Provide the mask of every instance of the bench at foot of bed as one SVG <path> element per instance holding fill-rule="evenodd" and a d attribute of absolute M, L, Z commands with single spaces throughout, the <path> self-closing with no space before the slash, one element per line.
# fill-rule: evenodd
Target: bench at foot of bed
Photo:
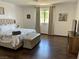
<path fill-rule="evenodd" d="M 27 38 L 23 40 L 23 44 L 24 42 L 23 47 L 24 48 L 26 48 L 31 49 L 37 45 L 40 41 L 40 34 L 38 33 L 33 33 L 35 34 L 31 34 L 26 37 Z"/>

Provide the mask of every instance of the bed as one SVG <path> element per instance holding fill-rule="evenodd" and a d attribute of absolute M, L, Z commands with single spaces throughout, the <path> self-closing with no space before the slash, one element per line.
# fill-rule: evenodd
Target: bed
<path fill-rule="evenodd" d="M 33 33 L 35 33 L 37 32 L 33 29 L 27 29 L 21 28 L 17 28 L 17 25 L 15 24 L 15 20 L 11 19 L 0 19 L 0 46 L 7 47 L 8 48 L 15 49 L 15 50 L 22 46 L 23 44 L 23 39 L 27 38 L 25 37 Z M 17 34 L 19 31 L 21 33 Z M 15 36 L 13 33 L 16 33 L 16 34 Z"/>

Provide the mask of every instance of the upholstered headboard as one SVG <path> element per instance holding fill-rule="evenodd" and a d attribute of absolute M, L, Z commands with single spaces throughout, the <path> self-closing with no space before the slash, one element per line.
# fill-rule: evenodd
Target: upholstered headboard
<path fill-rule="evenodd" d="M 17 22 L 13 19 L 0 19 L 0 25 L 5 24 L 15 24 Z"/>

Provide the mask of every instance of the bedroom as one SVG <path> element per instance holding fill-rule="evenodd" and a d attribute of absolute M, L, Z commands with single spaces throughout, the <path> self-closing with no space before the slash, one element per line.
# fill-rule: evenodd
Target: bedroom
<path fill-rule="evenodd" d="M 66 46 L 67 46 L 65 40 L 68 38 L 60 37 L 61 36 L 66 36 L 68 35 L 68 31 L 71 31 L 72 29 L 72 23 L 73 19 L 79 19 L 79 10 L 78 12 L 79 8 L 79 3 L 75 0 L 71 1 L 73 0 L 57 0 L 51 3 L 55 6 L 53 9 L 53 13 L 52 18 L 53 16 L 53 21 L 54 27 L 53 26 L 50 28 L 54 28 L 52 30 L 54 30 L 54 32 L 52 31 L 51 34 L 56 36 L 53 37 L 51 36 L 48 37 L 47 35 L 43 35 L 43 37 L 41 34 L 41 39 L 45 39 L 47 40 L 42 40 L 34 49 L 30 50 L 26 49 L 21 49 L 23 50 L 20 49 L 16 51 L 11 50 L 9 48 L 9 50 L 5 48 L 2 48 L 1 46 L 0 54 L 0 58 L 6 59 L 10 59 L 14 58 L 21 59 L 27 58 L 28 59 L 53 59 L 53 58 L 55 59 L 59 58 L 62 59 L 66 59 L 65 56 L 66 58 L 66 51 L 64 51 Z M 5 11 L 4 15 L 0 15 L 0 19 L 12 19 L 16 20 L 16 24 L 19 25 L 20 28 L 35 29 L 36 27 L 36 8 L 39 4 L 43 9 L 44 5 L 41 3 L 41 4 L 37 2 L 35 4 L 35 2 L 23 0 L 24 1 L 19 0 L 21 1 L 17 0 L 18 1 L 12 0 L 14 1 L 8 0 L 1 0 L 0 3 L 0 7 L 3 7 L 4 9 L 4 13 Z M 59 13 L 66 13 L 68 14 L 67 21 L 60 21 L 58 20 L 59 16 Z M 48 30 L 45 30 L 49 28 L 42 27 L 42 31 L 43 33 L 43 30 L 45 33 L 42 34 L 46 34 L 48 33 L 46 32 L 45 31 L 46 31 Z M 69 59 L 73 59 L 71 58 L 75 59 L 75 57 L 74 56 L 67 56 L 67 58 L 69 57 Z M 46 55 L 41 55 L 44 50 L 45 54 Z M 28 17 L 29 18 L 29 14 L 30 15 L 30 19 L 29 20 L 28 18 L 27 20 L 27 15 Z M 45 2 L 46 0 L 43 0 L 45 1 L 43 1 L 41 2 Z M 50 6 L 45 5 L 48 7 Z M 47 2 L 51 2 L 49 1 L 47 1 Z M 16 54 L 16 55 L 13 54 L 17 53 Z M 8 55 L 6 54 L 9 53 Z M 38 1 L 40 2 L 40 1 L 42 0 Z M 10 50 L 10 52 L 8 51 Z M 60 40 L 57 40 L 58 39 Z M 61 48 L 63 49 L 60 49 Z M 53 50 L 54 49 L 56 50 Z M 57 53 L 58 52 L 60 53 Z M 23 56 L 20 56 L 21 55 Z M 59 57 L 56 57 L 57 56 Z"/>

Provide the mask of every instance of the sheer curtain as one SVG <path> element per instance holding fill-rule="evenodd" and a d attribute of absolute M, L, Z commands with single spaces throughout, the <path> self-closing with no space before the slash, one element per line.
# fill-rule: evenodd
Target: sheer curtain
<path fill-rule="evenodd" d="M 53 6 L 50 6 L 49 11 L 49 20 L 48 31 L 48 35 L 53 35 L 54 33 L 54 29 L 53 18 Z"/>
<path fill-rule="evenodd" d="M 36 7 L 36 30 L 39 34 L 40 32 L 40 7 Z"/>

